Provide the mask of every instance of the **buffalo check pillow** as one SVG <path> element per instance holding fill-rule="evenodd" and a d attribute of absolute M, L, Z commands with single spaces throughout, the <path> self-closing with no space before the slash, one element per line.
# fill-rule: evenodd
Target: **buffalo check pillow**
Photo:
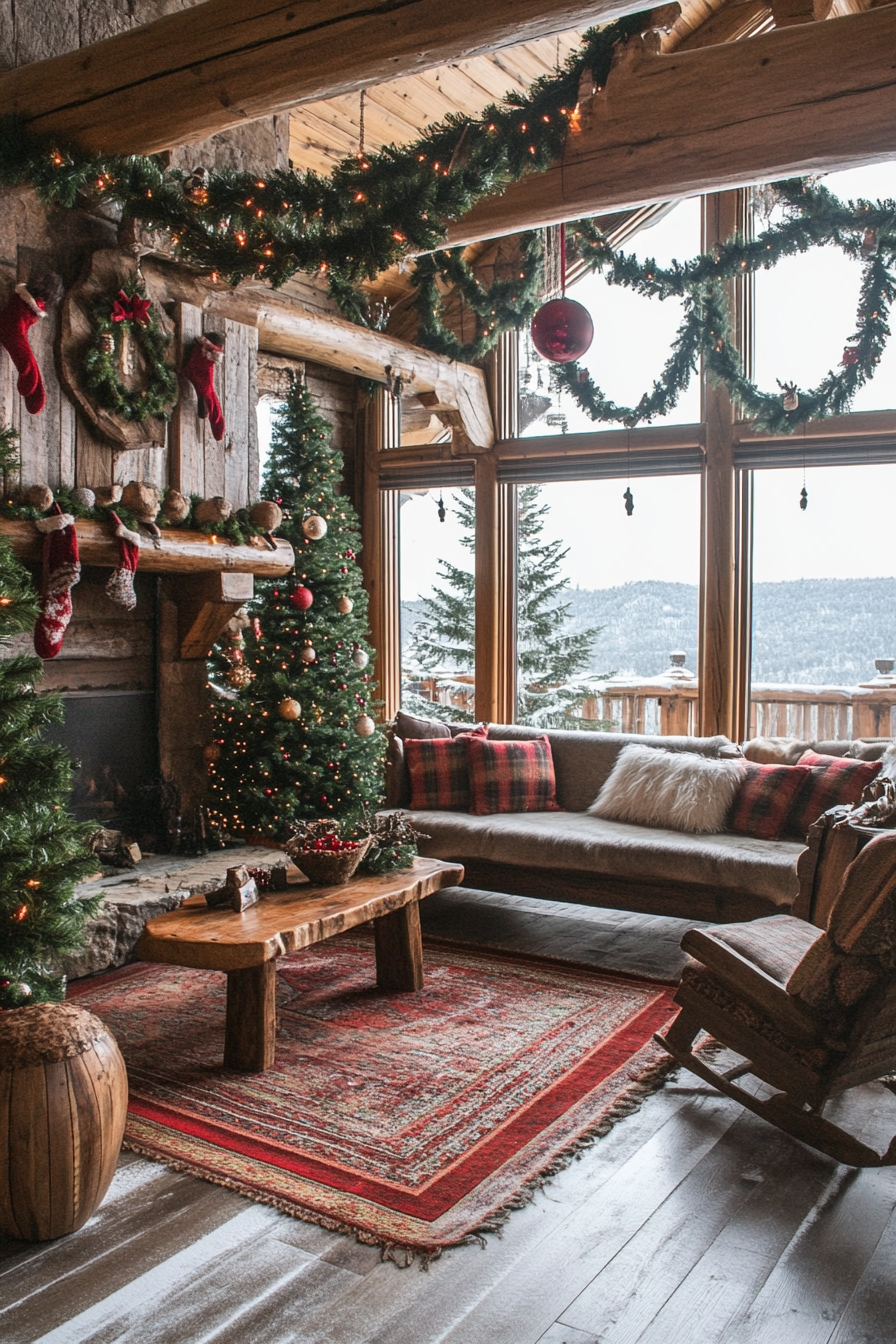
<path fill-rule="evenodd" d="M 546 736 L 524 741 L 492 741 L 472 735 L 466 742 L 469 765 L 471 800 L 470 812 L 475 815 L 513 812 L 562 811 L 556 800 L 556 784 L 550 743 Z"/>
<path fill-rule="evenodd" d="M 798 792 L 811 775 L 810 768 L 802 765 L 782 766 L 744 762 L 741 768 L 743 772 L 742 782 L 734 798 L 727 819 L 727 831 L 762 839 L 784 838 L 790 835 L 789 820 L 791 809 Z"/>
<path fill-rule="evenodd" d="M 880 772 L 881 762 L 866 762 L 819 754 L 809 750 L 801 756 L 798 767 L 808 767 L 809 775 L 795 795 L 786 824 L 787 833 L 795 838 L 805 839 L 811 826 L 827 809 L 840 805 L 856 806 L 860 801 L 863 790 Z"/>
<path fill-rule="evenodd" d="M 410 783 L 410 808 L 422 810 L 468 810 L 471 802 L 470 776 L 466 743 L 468 739 L 486 735 L 488 727 L 484 726 L 454 737 L 429 739 L 404 739 L 404 752 Z"/>

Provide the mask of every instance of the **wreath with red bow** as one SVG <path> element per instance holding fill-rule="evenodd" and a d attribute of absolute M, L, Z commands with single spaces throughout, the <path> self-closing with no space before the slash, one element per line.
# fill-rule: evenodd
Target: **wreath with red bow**
<path fill-rule="evenodd" d="M 121 288 L 113 298 L 106 297 L 95 306 L 93 314 L 93 335 L 84 357 L 84 387 L 100 405 L 128 421 L 141 421 L 149 417 L 167 417 L 177 397 L 177 381 L 175 371 L 165 358 L 171 341 L 160 325 L 152 304 L 141 287 Z M 126 335 L 137 342 L 145 371 L 145 384 L 130 390 L 121 377 L 122 346 Z"/>

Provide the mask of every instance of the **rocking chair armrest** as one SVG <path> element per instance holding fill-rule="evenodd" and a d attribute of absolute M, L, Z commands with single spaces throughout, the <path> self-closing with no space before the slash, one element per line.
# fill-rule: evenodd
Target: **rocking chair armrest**
<path fill-rule="evenodd" d="M 691 929 L 681 939 L 682 949 L 707 969 L 712 975 L 721 981 L 729 992 L 745 999 L 779 1023 L 781 1029 L 805 1042 L 817 1042 L 823 1033 L 822 1025 L 811 1011 L 791 996 L 783 984 L 733 948 L 712 938 L 710 930 Z"/>

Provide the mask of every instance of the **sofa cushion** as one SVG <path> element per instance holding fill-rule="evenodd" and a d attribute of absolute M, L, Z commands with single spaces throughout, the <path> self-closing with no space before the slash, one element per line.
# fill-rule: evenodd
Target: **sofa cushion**
<path fill-rule="evenodd" d="M 557 788 L 557 802 L 564 810 L 585 811 L 596 798 L 611 772 L 621 750 L 628 744 L 639 744 L 659 750 L 678 752 L 692 752 L 714 758 L 730 753 L 740 757 L 739 749 L 727 738 L 721 735 L 705 738 L 678 736 L 663 737 L 643 735 L 552 729 L 547 735 L 551 745 Z M 530 740 L 544 735 L 544 730 L 516 725 L 489 724 L 489 740 L 501 741 Z"/>
<path fill-rule="evenodd" d="M 453 735 L 448 725 L 440 721 L 411 714 L 401 709 L 387 731 L 387 745 L 385 766 L 386 808 L 409 807 L 411 798 L 410 781 L 403 745 L 404 738 L 425 739 L 448 739 Z"/>
<path fill-rule="evenodd" d="M 467 735 L 471 803 L 470 812 L 476 815 L 503 813 L 557 811 L 555 778 L 550 743 L 546 735 L 530 741 L 512 742 L 497 742 Z"/>
<path fill-rule="evenodd" d="M 731 834 L 695 835 L 610 821 L 580 812 L 498 814 L 483 817 L 423 810 L 409 814 L 416 826 L 430 837 L 419 845 L 424 855 L 455 861 L 478 859 L 558 871 L 558 885 L 562 886 L 562 869 L 577 870 L 635 881 L 690 883 L 724 892 L 725 888 L 749 892 L 788 908 L 798 894 L 797 861 L 805 846 L 792 840 L 766 841 Z"/>
<path fill-rule="evenodd" d="M 657 751 L 640 745 L 629 744 L 620 753 L 609 778 L 588 813 L 609 819 L 694 833 L 722 832 L 730 806 L 741 780 L 742 764 L 736 761 L 710 759 L 694 753 Z"/>
<path fill-rule="evenodd" d="M 798 765 L 782 766 L 746 762 L 743 767 L 743 779 L 729 814 L 727 828 L 736 833 L 766 840 L 775 839 L 790 834 L 788 823 L 791 808 L 798 791 L 811 774 L 810 768 Z"/>
<path fill-rule="evenodd" d="M 785 823 L 786 833 L 796 838 L 805 838 L 812 824 L 827 810 L 838 805 L 856 805 L 860 802 L 863 789 L 875 778 L 881 768 L 879 762 L 868 762 L 824 755 L 809 751 L 800 758 L 800 766 L 809 767 L 809 777 L 804 780 L 796 794 Z"/>
<path fill-rule="evenodd" d="M 410 783 L 410 807 L 416 809 L 430 808 L 452 810 L 468 810 L 471 801 L 470 778 L 466 740 L 472 734 L 465 734 L 455 738 L 404 739 L 404 751 Z"/>

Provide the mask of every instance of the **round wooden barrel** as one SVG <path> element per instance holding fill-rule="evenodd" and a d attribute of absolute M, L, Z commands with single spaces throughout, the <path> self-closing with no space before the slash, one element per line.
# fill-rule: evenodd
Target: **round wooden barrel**
<path fill-rule="evenodd" d="M 0 1230 L 10 1237 L 34 1241 L 56 1238 L 79 1229 L 101 1203 L 114 1173 L 125 1126 L 128 1093 L 125 1065 L 114 1038 L 101 1021 L 91 1013 L 67 1003 L 37 1005 L 0 1013 Z"/>

